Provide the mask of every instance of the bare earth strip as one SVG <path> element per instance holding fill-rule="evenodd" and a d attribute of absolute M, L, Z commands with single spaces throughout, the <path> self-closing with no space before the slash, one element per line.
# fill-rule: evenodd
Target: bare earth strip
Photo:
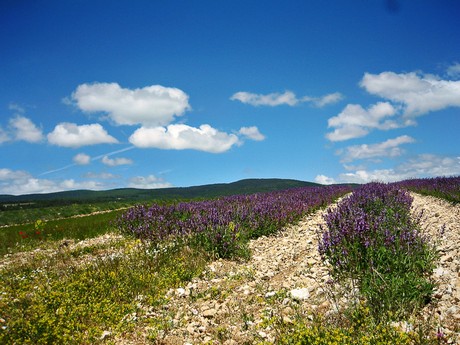
<path fill-rule="evenodd" d="M 323 223 L 323 209 L 305 217 L 296 225 L 288 228 L 274 236 L 260 238 L 249 243 L 252 253 L 250 261 L 240 263 L 222 260 L 211 263 L 202 277 L 195 279 L 186 286 L 167 292 L 168 303 L 160 309 L 144 307 L 145 314 L 136 316 L 152 319 L 154 326 L 123 339 L 117 338 L 116 343 L 148 343 L 147 336 L 158 344 L 200 344 L 204 343 L 225 344 L 247 344 L 261 342 L 273 342 L 276 336 L 272 322 L 289 323 L 299 317 L 312 319 L 314 312 L 333 313 L 336 304 L 330 299 L 327 269 L 320 259 L 317 248 L 317 232 Z M 422 227 L 436 240 L 441 253 L 440 264 L 433 274 L 439 285 L 432 306 L 425 310 L 426 317 L 432 317 L 445 333 L 459 339 L 460 307 L 460 205 L 454 206 L 439 199 L 414 194 L 413 210 L 415 214 L 424 209 Z M 439 237 L 443 224 L 445 228 L 443 236 Z"/>
<path fill-rule="evenodd" d="M 435 309 L 433 315 L 444 333 L 450 334 L 460 342 L 460 204 L 455 206 L 443 200 L 428 196 L 423 196 L 413 193 L 413 208 L 415 213 L 423 211 L 422 223 L 422 227 L 431 237 L 435 241 L 441 256 L 438 266 L 434 271 L 433 277 L 439 285 L 434 297 Z"/>
<path fill-rule="evenodd" d="M 325 268 L 321 263 L 317 249 L 317 231 L 324 222 L 322 218 L 323 211 L 319 211 L 307 216 L 304 220 L 274 236 L 260 238 L 249 242 L 252 254 L 250 261 L 237 263 L 232 261 L 218 260 L 209 265 L 203 277 L 192 281 L 187 286 L 167 292 L 169 303 L 161 310 L 146 310 L 146 317 L 154 318 L 163 324 L 163 329 L 157 333 L 156 339 L 158 344 L 200 344 L 208 342 L 226 344 L 239 344 L 273 340 L 275 335 L 269 325 L 265 325 L 270 318 L 279 317 L 288 323 L 297 316 L 304 316 L 318 308 L 328 307 L 322 287 L 329 278 Z M 125 343 L 142 343 L 147 340 L 141 338 L 119 341 Z M 288 293 L 294 289 L 299 289 L 295 299 Z"/>

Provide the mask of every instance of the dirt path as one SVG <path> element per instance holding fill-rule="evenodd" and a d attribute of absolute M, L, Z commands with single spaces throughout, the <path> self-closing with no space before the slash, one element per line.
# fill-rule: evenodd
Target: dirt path
<path fill-rule="evenodd" d="M 268 321 L 275 316 L 289 322 L 300 314 L 304 316 L 315 309 L 328 307 L 322 287 L 329 278 L 325 268 L 321 264 L 317 249 L 316 231 L 323 222 L 321 211 L 308 216 L 297 225 L 289 228 L 275 236 L 264 237 L 251 241 L 250 246 L 252 253 L 250 261 L 240 263 L 223 260 L 216 261 L 209 265 L 203 278 L 191 281 L 188 285 L 168 292 L 169 304 L 162 310 L 146 310 L 146 315 L 161 321 L 165 327 L 156 334 L 157 344 L 199 344 L 210 342 L 217 344 L 234 344 L 253 343 L 257 340 L 274 340 L 274 335 Z M 142 339 L 136 339 L 133 343 L 143 343 Z"/>
<path fill-rule="evenodd" d="M 320 259 L 317 249 L 317 231 L 324 222 L 322 215 L 325 211 L 319 211 L 307 216 L 297 225 L 289 228 L 275 236 L 261 238 L 251 241 L 250 246 L 252 253 L 250 261 L 240 263 L 222 260 L 215 261 L 209 265 L 203 277 L 194 279 L 188 285 L 168 292 L 167 297 L 170 301 L 160 310 L 145 308 L 145 315 L 137 315 L 142 317 L 153 318 L 157 327 L 141 331 L 135 339 L 117 339 L 122 343 L 145 343 L 147 335 L 158 344 L 200 344 L 204 343 L 223 344 L 240 344 L 274 340 L 276 335 L 272 322 L 290 322 L 297 317 L 311 317 L 315 311 L 333 312 L 334 306 L 327 294 L 329 276 Z M 436 307 L 426 311 L 426 315 L 434 316 L 445 333 L 458 336 L 460 319 L 460 205 L 453 206 L 446 202 L 430 197 L 414 195 L 413 213 L 425 210 L 421 226 L 437 240 L 442 257 L 434 275 L 440 286 L 435 295 Z M 445 223 L 445 229 L 441 239 L 438 233 Z"/>
<path fill-rule="evenodd" d="M 434 271 L 433 277 L 439 285 L 437 290 L 434 295 L 435 308 L 431 312 L 444 333 L 455 335 L 458 342 L 460 343 L 460 205 L 455 206 L 445 201 L 432 197 L 412 194 L 414 199 L 413 204 L 413 208 L 415 213 L 423 211 L 422 224 L 423 229 L 430 234 L 431 238 L 436 242 L 437 247 L 440 252 L 440 261 L 437 268 Z M 426 315 L 430 314 L 430 310 L 426 310 Z"/>

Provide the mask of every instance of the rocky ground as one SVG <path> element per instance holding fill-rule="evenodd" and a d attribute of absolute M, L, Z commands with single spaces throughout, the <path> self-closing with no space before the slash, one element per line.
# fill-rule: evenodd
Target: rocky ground
<path fill-rule="evenodd" d="M 167 302 L 161 308 L 143 305 L 143 296 L 138 296 L 139 311 L 127 318 L 146 318 L 152 326 L 138 329 L 131 333 L 113 337 L 110 331 L 101 336 L 106 340 L 120 344 L 144 344 L 153 342 L 159 344 L 249 344 L 261 342 L 274 342 L 279 325 L 292 323 L 298 318 L 312 318 L 319 313 L 333 316 L 344 302 L 344 297 L 349 291 L 334 291 L 326 268 L 320 259 L 317 248 L 317 232 L 324 223 L 322 210 L 307 216 L 300 222 L 273 236 L 260 238 L 250 242 L 251 260 L 238 262 L 225 260 L 218 260 L 211 263 L 200 277 L 194 279 L 185 286 L 169 291 L 165 297 Z M 440 199 L 414 194 L 413 211 L 415 216 L 423 210 L 422 229 L 430 235 L 440 252 L 439 266 L 434 270 L 433 277 L 438 284 L 433 300 L 424 310 L 422 317 L 453 339 L 454 343 L 460 344 L 460 205 L 454 206 Z M 101 247 L 99 255 L 107 255 L 110 245 L 120 240 L 120 235 L 108 234 L 94 239 L 77 242 L 66 240 L 59 244 L 59 248 L 43 248 L 28 252 L 27 257 L 22 253 L 6 255 L 0 261 L 0 267 L 18 264 L 24 260 L 48 256 L 59 255 L 62 245 L 67 250 L 88 247 Z M 412 324 L 397 325 L 410 329 Z"/>
<path fill-rule="evenodd" d="M 271 342 L 276 338 L 276 323 L 290 323 L 297 318 L 311 318 L 319 312 L 327 314 L 334 313 L 342 302 L 331 297 L 343 296 L 342 291 L 335 291 L 331 294 L 330 278 L 317 250 L 317 231 L 323 222 L 323 210 L 307 216 L 298 224 L 287 229 L 275 236 L 258 238 L 250 243 L 252 255 L 248 262 L 236 262 L 221 260 L 211 263 L 203 276 L 178 289 L 170 290 L 166 296 L 169 301 L 162 309 L 143 307 L 143 311 L 134 316 L 151 318 L 155 326 L 138 332 L 135 338 L 117 339 L 116 343 L 145 343 L 147 337 L 159 344 L 250 344 L 262 341 Z M 432 323 L 440 327 L 444 333 L 460 341 L 460 222 L 460 205 L 454 206 L 436 198 L 414 195 L 413 211 L 416 215 L 423 209 L 422 226 L 436 241 L 441 254 L 440 262 L 434 273 L 434 277 L 439 284 L 433 302 L 424 311 L 424 317 Z"/>
<path fill-rule="evenodd" d="M 434 271 L 433 277 L 438 284 L 438 288 L 434 295 L 434 301 L 432 310 L 426 309 L 426 315 L 432 315 L 435 319 L 442 331 L 447 334 L 451 334 L 457 341 L 460 345 L 460 205 L 454 206 L 445 201 L 432 197 L 412 194 L 414 198 L 413 207 L 415 213 L 423 211 L 422 222 L 422 227 L 431 237 L 436 243 L 437 247 L 440 252 L 440 261 L 437 268 Z"/>

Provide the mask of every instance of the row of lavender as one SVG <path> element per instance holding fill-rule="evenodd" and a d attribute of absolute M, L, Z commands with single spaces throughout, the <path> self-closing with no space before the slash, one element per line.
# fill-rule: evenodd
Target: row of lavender
<path fill-rule="evenodd" d="M 298 221 L 303 215 L 318 208 L 326 206 L 339 197 L 350 191 L 350 188 L 342 186 L 330 186 L 326 187 L 308 187 L 275 192 L 232 196 L 212 200 L 184 202 L 166 205 L 153 204 L 152 206 L 141 205 L 133 207 L 122 215 L 117 221 L 117 227 L 123 232 L 153 243 L 158 243 L 174 236 L 182 238 L 198 237 L 206 249 L 214 252 L 221 257 L 231 257 L 239 250 L 241 245 L 248 239 L 270 234 L 279 230 L 286 225 Z"/>
<path fill-rule="evenodd" d="M 346 198 L 333 210 L 329 209 L 325 215 L 327 226 L 320 235 L 319 251 L 323 259 L 330 263 L 331 273 L 335 280 L 341 283 L 351 281 L 365 299 L 373 314 L 380 318 L 389 315 L 396 317 L 406 315 L 428 302 L 433 291 L 434 286 L 429 278 L 436 260 L 436 249 L 432 242 L 421 230 L 420 221 L 421 214 L 415 217 L 411 217 L 411 207 L 413 199 L 407 191 L 395 184 L 369 183 L 355 190 L 352 195 Z"/>
<path fill-rule="evenodd" d="M 438 177 L 434 178 L 412 179 L 407 180 L 395 183 L 396 186 L 402 187 L 421 194 L 427 195 L 431 195 L 437 197 L 442 198 L 454 203 L 460 203 L 460 175 L 455 177 Z"/>

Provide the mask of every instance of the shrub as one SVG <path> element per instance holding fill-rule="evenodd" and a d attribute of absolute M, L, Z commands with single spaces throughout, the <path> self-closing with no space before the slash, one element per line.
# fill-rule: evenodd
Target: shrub
<path fill-rule="evenodd" d="M 411 179 L 403 181 L 396 183 L 397 186 L 408 189 L 415 192 L 426 195 L 429 195 L 444 199 L 455 204 L 460 202 L 460 176 L 455 177 L 439 177 L 433 178 L 415 179 Z"/>
<path fill-rule="evenodd" d="M 339 282 L 351 281 L 368 303 L 374 316 L 392 315 L 396 318 L 406 315 L 429 300 L 435 285 L 428 279 L 434 267 L 437 255 L 434 246 L 430 245 L 429 238 L 422 233 L 418 220 L 411 217 L 410 211 L 412 200 L 408 192 L 391 185 L 380 183 L 372 183 L 363 186 L 339 204 L 335 210 L 329 209 L 325 216 L 327 228 L 322 230 L 319 246 L 320 256 L 329 262 L 332 276 Z"/>
<path fill-rule="evenodd" d="M 137 206 L 125 212 L 117 221 L 117 227 L 121 233 L 130 235 L 156 245 L 169 238 L 190 237 L 194 239 L 194 243 L 200 244 L 208 251 L 220 257 L 230 258 L 246 253 L 245 244 L 249 239 L 271 234 L 282 229 L 286 225 L 300 220 L 303 215 L 316 209 L 327 205 L 335 199 L 349 191 L 348 187 L 334 186 L 332 187 L 314 187 L 300 188 L 282 191 L 249 195 L 237 195 L 214 200 L 185 202 L 167 205 Z"/>

